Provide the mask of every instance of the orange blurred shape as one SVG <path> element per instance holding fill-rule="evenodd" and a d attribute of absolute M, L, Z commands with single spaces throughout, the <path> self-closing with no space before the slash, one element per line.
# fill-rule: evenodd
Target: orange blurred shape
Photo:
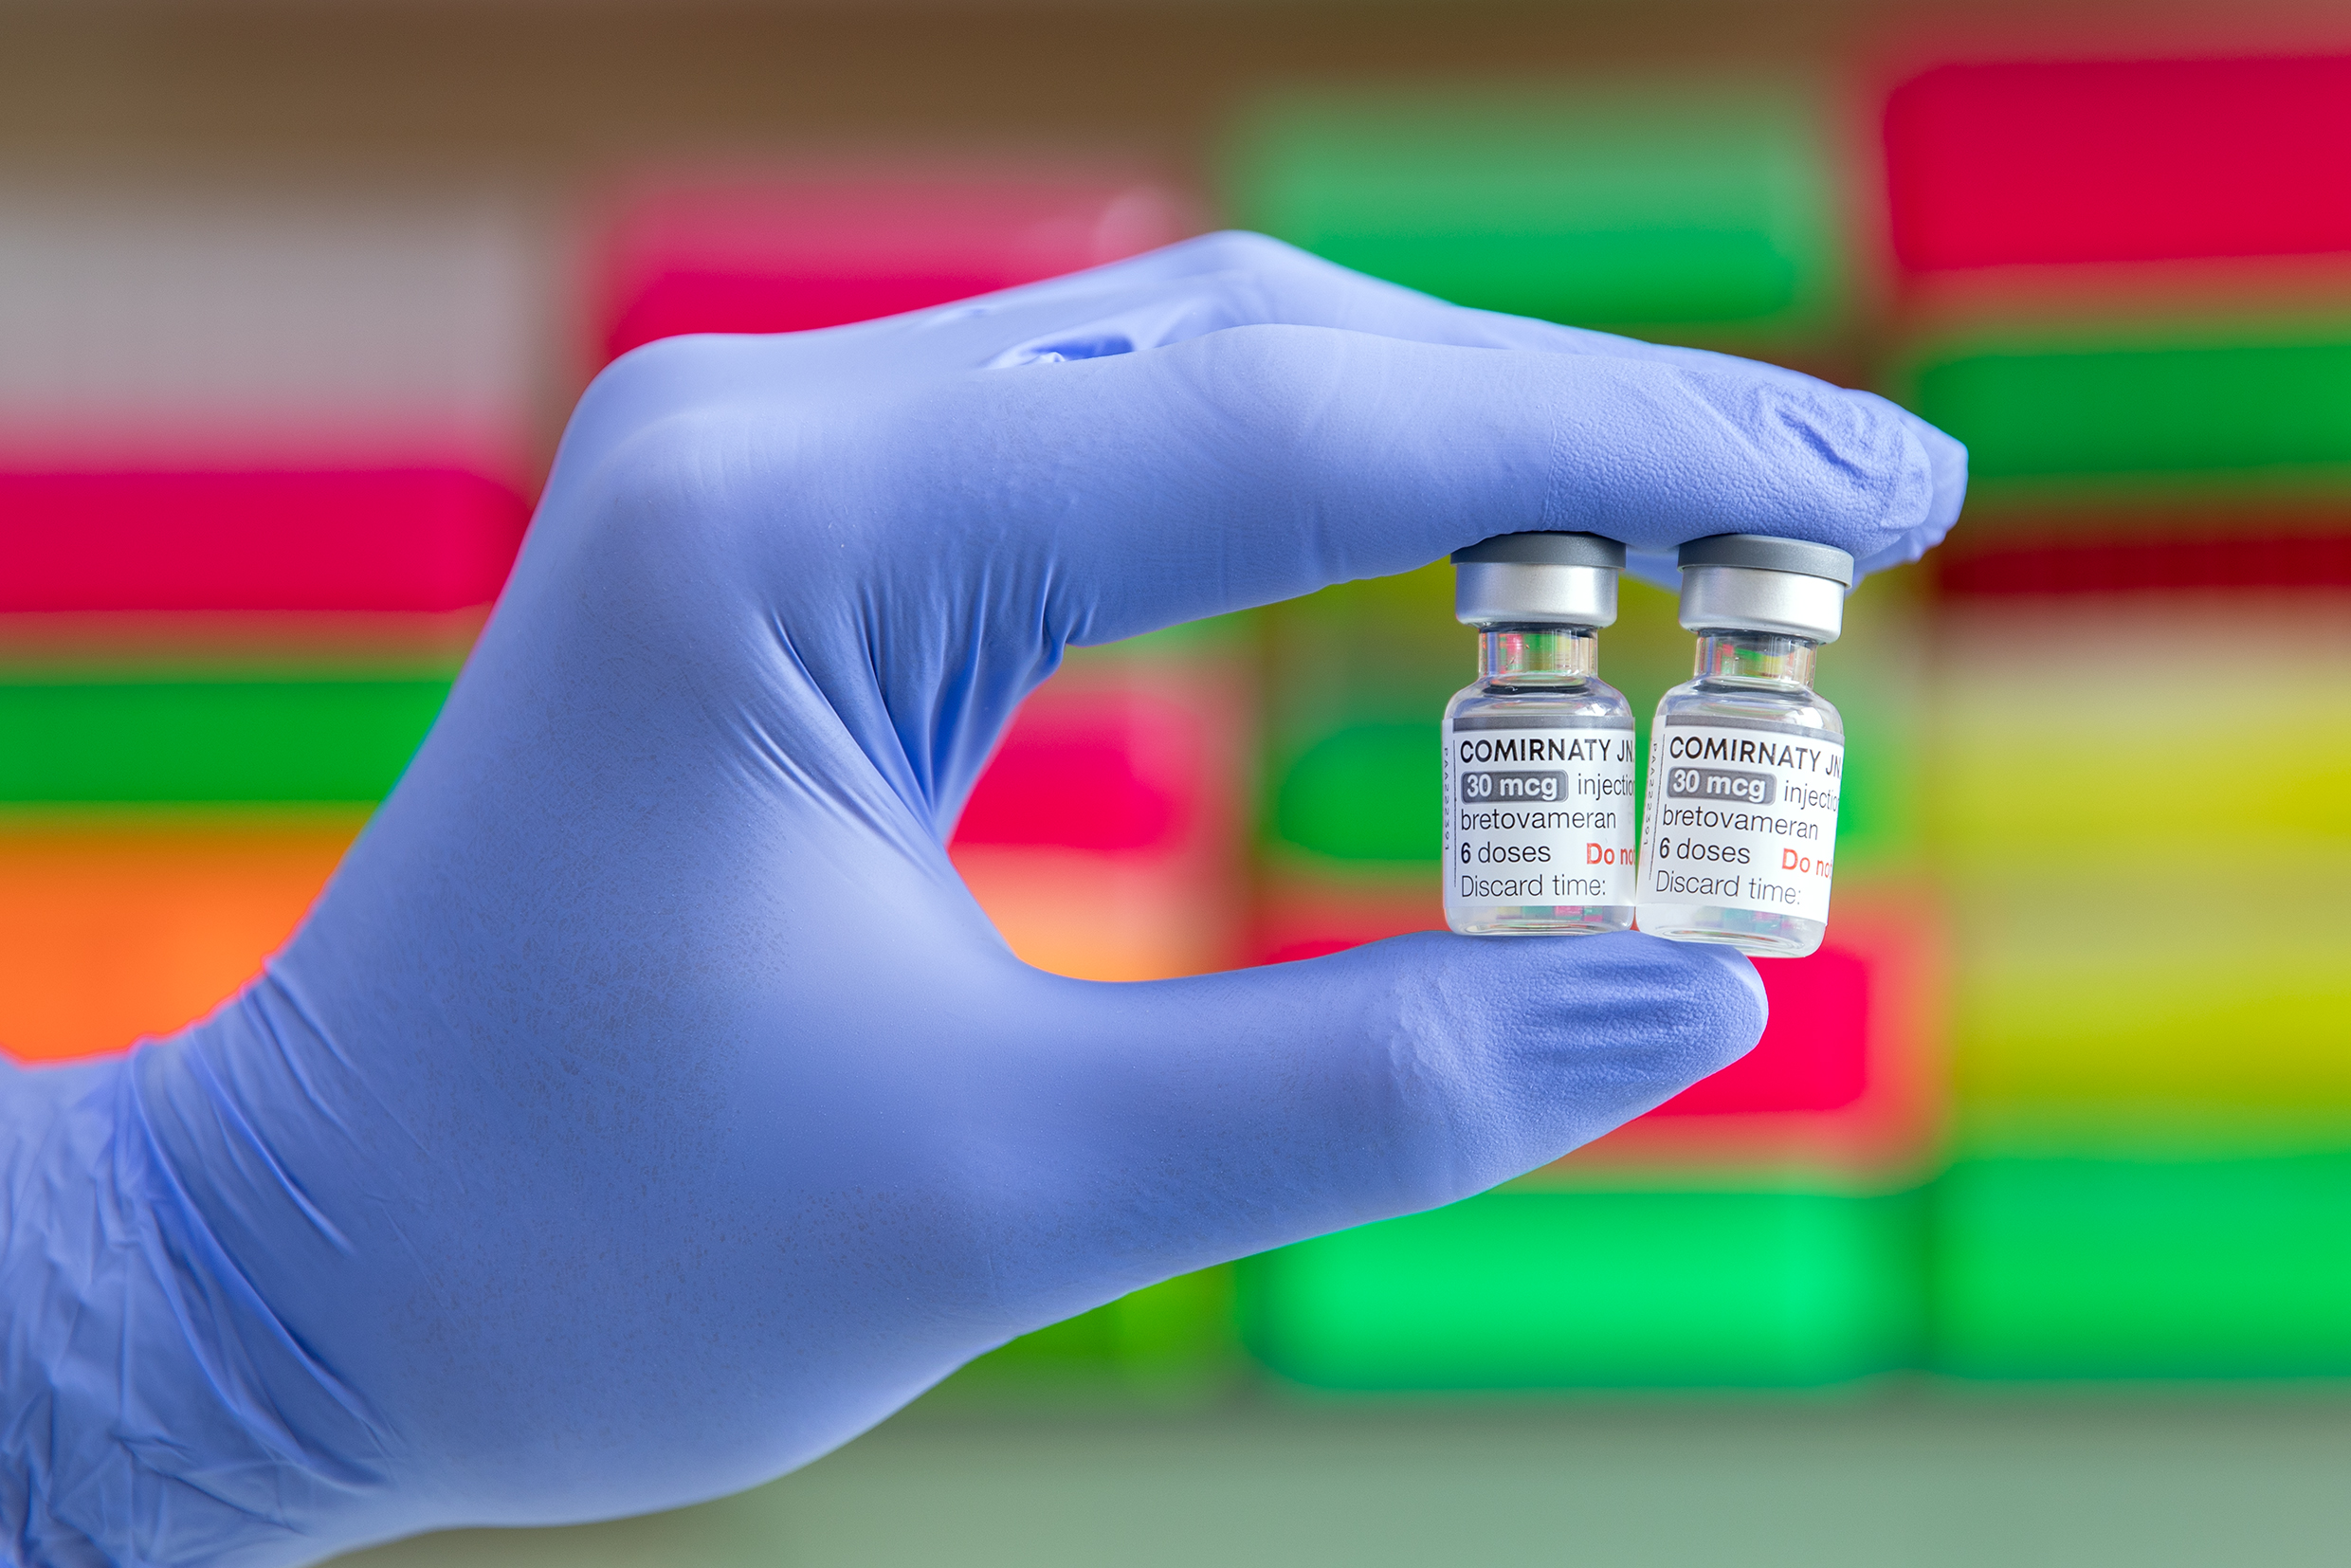
<path fill-rule="evenodd" d="M 1191 865 L 1163 858 L 1084 851 L 957 845 L 951 852 L 967 886 L 1022 961 L 1056 974 L 1092 980 L 1144 980 L 1211 971 L 1230 962 L 1222 886 Z"/>
<path fill-rule="evenodd" d="M 264 959 L 290 937 L 354 838 L 363 818 L 340 813 L 287 819 L 15 824 L 0 829 L 0 1048 L 21 1060 L 62 1059 L 124 1048 L 141 1036 L 168 1032 L 205 1015 L 259 972 Z"/>

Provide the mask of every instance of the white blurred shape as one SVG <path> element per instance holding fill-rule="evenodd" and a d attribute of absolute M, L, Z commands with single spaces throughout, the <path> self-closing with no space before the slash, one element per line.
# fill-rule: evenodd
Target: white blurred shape
<path fill-rule="evenodd" d="M 548 246 L 526 203 L 502 193 L 0 181 L 0 463 L 11 466 L 230 466 L 431 461 L 479 466 L 506 477 L 528 453 L 550 326 Z"/>

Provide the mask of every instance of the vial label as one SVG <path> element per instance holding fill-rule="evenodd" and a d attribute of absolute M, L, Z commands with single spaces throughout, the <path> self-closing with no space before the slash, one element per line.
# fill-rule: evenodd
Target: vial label
<path fill-rule="evenodd" d="M 1829 908 L 1843 756 L 1842 741 L 1796 725 L 1719 719 L 1686 723 L 1661 722 L 1653 732 L 1639 896 L 1643 911 L 1677 905 L 1738 908 L 1826 921 Z"/>
<path fill-rule="evenodd" d="M 1635 862 L 1634 778 L 1635 737 L 1631 725 L 1579 716 L 1461 716 L 1450 721 L 1444 750 L 1446 903 L 1449 908 L 1475 905 L 1630 905 L 1633 899 Z"/>

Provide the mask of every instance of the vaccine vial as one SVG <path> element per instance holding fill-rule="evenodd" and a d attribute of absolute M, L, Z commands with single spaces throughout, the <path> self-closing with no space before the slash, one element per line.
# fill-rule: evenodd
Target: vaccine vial
<path fill-rule="evenodd" d="M 1694 679 L 1669 689 L 1660 703 L 1652 730 L 1645 805 L 1638 902 L 1638 928 L 1668 939 L 1722 943 L 1758 957 L 1798 957 L 1820 946 L 1829 916 L 1845 737 L 1837 710 L 1812 691 L 1817 647 L 1839 636 L 1844 597 L 1852 583 L 1852 557 L 1832 547 L 1761 536 L 1722 534 L 1681 546 L 1680 622 L 1698 636 Z"/>
<path fill-rule="evenodd" d="M 1585 532 L 1530 532 L 1502 535 L 1455 553 L 1457 619 L 1479 631 L 1478 680 L 1450 699 L 1443 720 L 1444 908 L 1450 930 L 1468 935 L 1584 935 L 1631 929 L 1633 917 L 1635 857 L 1635 728 L 1626 698 L 1597 677 L 1597 631 L 1615 621 L 1623 545 Z"/>

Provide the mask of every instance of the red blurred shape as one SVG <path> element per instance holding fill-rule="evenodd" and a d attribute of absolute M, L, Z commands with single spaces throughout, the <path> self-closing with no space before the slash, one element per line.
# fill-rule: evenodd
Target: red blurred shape
<path fill-rule="evenodd" d="M 689 184 L 647 195 L 626 210 L 610 241 L 609 356 L 659 337 L 696 332 L 764 333 L 807 330 L 924 308 L 1095 265 L 1172 242 L 1186 231 L 1179 204 L 1156 186 L 1134 182 L 1040 177 L 840 177 Z"/>
<path fill-rule="evenodd" d="M 0 473 L 0 611 L 302 611 L 444 612 L 489 603 L 501 588 L 527 522 L 527 504 L 509 488 L 468 471 L 420 468 L 364 471 L 125 473 Z"/>
<path fill-rule="evenodd" d="M 1859 1102 L 1868 1085 L 1868 1013 L 1870 973 L 1865 957 L 1831 943 L 1805 958 L 1757 963 L 1770 1004 L 1770 1018 L 1761 1040 L 1746 1056 L 1672 1098 L 1649 1114 L 1657 1117 L 1838 1111 Z"/>
<path fill-rule="evenodd" d="M 1755 964 L 1772 1002 L 1765 1039 L 1740 1063 L 1566 1158 L 1554 1174 L 1563 1179 L 1596 1171 L 1709 1171 L 1725 1179 L 1767 1170 L 1837 1171 L 1874 1182 L 1908 1181 L 1930 1168 L 1939 1134 L 1942 1090 L 1941 1042 L 1944 1020 L 1941 924 L 1932 901 L 1916 890 L 1882 886 L 1840 890 L 1830 943 L 1806 960 L 1763 960 Z"/>
<path fill-rule="evenodd" d="M 2111 263 L 2309 254 L 2351 250 L 2351 56 L 1953 64 L 1934 68 L 1896 88 L 1886 106 L 1885 137 L 1894 246 L 1904 267 L 1916 271 L 2022 264 Z"/>
<path fill-rule="evenodd" d="M 1772 1008 L 1764 1037 L 1746 1057 L 1577 1152 L 1557 1167 L 1563 1179 L 1595 1169 L 1757 1169 L 1795 1163 L 1862 1172 L 1907 1171 L 1929 1153 L 1941 1086 L 1933 1063 L 1941 1017 L 1938 926 L 1930 904 L 1911 895 L 1881 889 L 1842 894 L 1832 941 L 1805 959 L 1756 962 Z M 1410 931 L 1441 928 L 1435 888 L 1396 888 L 1279 893 L 1264 917 L 1255 954 L 1261 962 L 1312 957 Z"/>
<path fill-rule="evenodd" d="M 1283 963 L 1327 956 L 1365 944 L 1364 939 L 1326 936 L 1276 943 L 1260 954 L 1257 960 L 1262 963 Z M 1414 926 L 1410 929 L 1434 929 L 1434 926 Z"/>
<path fill-rule="evenodd" d="M 1943 594 L 1965 597 L 1997 597 L 2196 591 L 2209 589 L 2272 590 L 2351 587 L 2351 535 L 2245 531 L 2155 536 L 2091 533 L 2069 527 L 2058 535 L 1996 536 L 1967 540 L 1957 553 L 1936 558 L 1936 579 Z"/>
<path fill-rule="evenodd" d="M 1142 692 L 1048 693 L 1032 699 L 1016 719 L 995 758 L 975 786 L 953 839 L 957 847 L 986 845 L 1062 848 L 1100 852 L 1136 851 L 1168 847 L 1187 832 L 1201 791 L 1201 717 L 1170 700 Z"/>

